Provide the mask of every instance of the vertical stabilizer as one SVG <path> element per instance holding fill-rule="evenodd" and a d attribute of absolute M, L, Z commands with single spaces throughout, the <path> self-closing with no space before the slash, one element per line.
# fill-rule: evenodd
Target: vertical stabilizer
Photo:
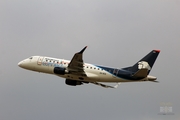
<path fill-rule="evenodd" d="M 160 50 L 152 50 L 151 52 L 144 57 L 131 67 L 127 69 L 129 70 L 136 73 L 137 72 L 142 69 L 146 69 L 149 71 L 147 73 L 148 75 L 151 70 L 157 58 L 159 53 L 160 53 Z"/>

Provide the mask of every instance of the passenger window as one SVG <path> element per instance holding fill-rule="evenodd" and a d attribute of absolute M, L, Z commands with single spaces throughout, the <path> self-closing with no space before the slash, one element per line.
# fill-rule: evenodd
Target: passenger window
<path fill-rule="evenodd" d="M 31 59 L 33 59 L 33 57 L 28 58 Z"/>

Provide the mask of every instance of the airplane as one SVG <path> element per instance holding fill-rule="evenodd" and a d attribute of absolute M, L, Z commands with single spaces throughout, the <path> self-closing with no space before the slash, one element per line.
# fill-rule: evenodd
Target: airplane
<path fill-rule="evenodd" d="M 133 65 L 129 67 L 121 68 L 122 69 L 113 68 L 97 65 L 86 63 L 83 60 L 83 54 L 87 46 L 86 46 L 79 52 L 75 53 L 71 61 L 67 60 L 49 57 L 41 56 L 33 56 L 23 60 L 18 63 L 18 66 L 25 69 L 33 71 L 39 72 L 56 75 L 57 76 L 62 77 L 66 79 L 65 82 L 67 85 L 74 86 L 81 85 L 85 83 L 90 83 L 101 86 L 105 88 L 117 88 L 121 82 L 138 82 L 147 81 L 158 82 L 156 77 L 149 75 L 150 72 L 160 52 L 160 50 L 153 50 L 148 54 L 140 60 Z M 105 82 L 114 83 L 118 83 L 114 86 L 110 86 L 110 85 L 103 84 Z"/>

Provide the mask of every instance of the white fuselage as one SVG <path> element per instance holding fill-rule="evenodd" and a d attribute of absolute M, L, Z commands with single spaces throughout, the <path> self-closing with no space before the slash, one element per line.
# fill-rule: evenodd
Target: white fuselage
<path fill-rule="evenodd" d="M 92 64 L 85 63 L 83 64 L 84 70 L 84 71 L 86 74 L 86 76 L 80 75 L 68 74 L 60 75 L 54 74 L 54 68 L 57 67 L 67 68 L 68 65 L 70 61 L 67 60 L 54 58 L 41 56 L 33 56 L 33 57 L 26 59 L 18 63 L 19 66 L 26 69 L 39 72 L 51 74 L 53 74 L 64 78 L 76 80 L 82 81 L 81 80 L 89 82 L 136 82 L 128 79 L 126 79 L 120 78 L 97 66 Z M 145 78 L 137 81 L 146 81 L 149 79 L 156 79 L 152 77 L 154 76 L 148 76 Z"/>

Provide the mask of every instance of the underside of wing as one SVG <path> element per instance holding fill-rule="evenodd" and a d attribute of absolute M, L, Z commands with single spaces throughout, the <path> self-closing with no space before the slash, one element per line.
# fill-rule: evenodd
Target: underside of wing
<path fill-rule="evenodd" d="M 100 86 L 106 88 L 116 88 L 121 84 L 119 83 L 118 83 L 114 86 L 107 85 L 97 82 L 91 82 L 81 81 L 69 79 L 66 79 L 65 83 L 68 85 L 73 86 L 81 85 L 85 83 L 87 84 L 90 83 Z"/>

